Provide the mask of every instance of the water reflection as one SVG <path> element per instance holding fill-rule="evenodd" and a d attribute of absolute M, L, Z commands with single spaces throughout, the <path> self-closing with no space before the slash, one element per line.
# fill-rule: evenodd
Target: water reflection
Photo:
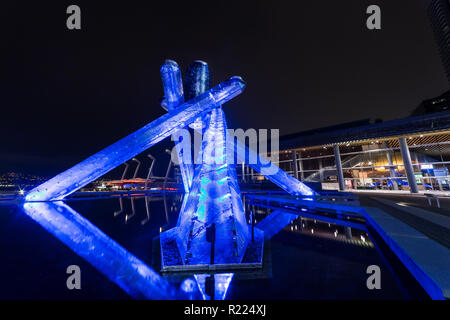
<path fill-rule="evenodd" d="M 142 213 L 141 211 L 136 212 L 135 202 L 144 202 L 145 206 L 145 217 L 140 223 L 142 226 L 151 220 L 151 207 L 150 203 L 155 202 L 162 202 L 165 219 L 165 224 L 159 224 L 159 232 L 166 230 L 173 226 L 174 222 L 171 218 L 178 214 L 181 208 L 184 203 L 185 197 L 179 195 L 167 197 L 165 194 L 163 197 L 155 197 L 147 196 L 143 197 L 119 198 L 119 210 L 114 212 L 114 217 L 125 214 L 125 223 L 129 222 L 131 218 Z M 223 273 L 219 274 L 195 274 L 184 279 L 180 286 L 180 290 L 185 294 L 185 299 L 223 300 L 226 296 L 227 291 L 234 274 L 232 273 Z M 131 214 L 127 214 L 127 212 L 124 208 L 124 202 L 131 204 Z M 157 214 L 160 214 L 160 210 L 158 210 Z"/>
<path fill-rule="evenodd" d="M 159 242 L 153 240 L 161 231 L 169 229 L 175 225 L 183 200 L 181 195 L 168 195 L 164 204 L 164 196 L 144 196 L 132 198 L 117 198 L 89 201 L 70 201 L 75 210 L 63 203 L 31 203 L 23 205 L 26 213 L 75 252 L 89 262 L 133 297 L 154 298 L 177 298 L 176 291 L 183 293 L 183 299 L 213 299 L 217 300 L 227 298 L 227 293 L 233 297 L 237 294 L 235 290 L 228 290 L 231 282 L 236 283 L 236 288 L 251 288 L 263 279 L 272 278 L 271 267 L 271 253 L 267 254 L 269 267 L 265 270 L 244 273 L 240 271 L 235 274 L 230 273 L 210 274 L 180 274 L 160 277 L 156 271 L 161 270 L 156 264 L 159 260 Z M 352 251 L 355 246 L 373 247 L 365 231 L 354 229 L 304 217 L 297 217 L 279 232 L 292 236 L 297 234 L 311 238 L 325 238 L 331 241 L 349 243 Z M 273 211 L 269 209 L 246 205 L 247 221 L 251 224 L 249 213 L 252 209 L 255 214 L 255 225 L 265 220 Z"/>
<path fill-rule="evenodd" d="M 176 292 L 170 284 L 144 263 L 126 250 L 74 210 L 63 202 L 38 202 L 24 203 L 22 207 L 25 213 L 65 244 L 72 250 L 91 264 L 130 295 L 136 298 L 161 299 L 176 298 Z"/>
<path fill-rule="evenodd" d="M 178 215 L 183 204 L 183 196 L 154 197 L 149 196 L 134 198 L 124 198 L 118 199 L 122 214 L 128 212 L 133 209 L 133 204 L 136 206 L 132 212 L 141 222 L 140 225 L 144 226 L 147 222 L 156 223 L 160 234 L 163 230 L 167 230 L 175 225 Z M 324 238 L 332 241 L 343 242 L 352 246 L 363 246 L 369 248 L 373 247 L 370 238 L 364 230 L 352 229 L 348 227 L 338 225 L 305 217 L 295 216 L 278 229 L 277 232 L 286 232 L 290 234 L 300 234 L 315 238 Z M 227 274 L 199 274 L 187 275 L 180 287 L 182 291 L 186 291 L 189 297 L 194 299 L 199 298 L 208 299 L 224 299 L 231 281 L 232 281 L 234 274 L 231 273 Z M 253 210 L 255 214 L 255 225 L 259 224 L 274 212 L 273 210 L 250 205 L 246 205 L 246 216 L 249 227 L 251 224 L 250 212 Z M 271 276 L 260 271 L 248 276 L 250 278 L 265 278 Z M 195 283 L 196 288 L 195 292 L 189 293 L 192 283 Z M 158 219 L 153 219 L 154 215 L 163 216 L 164 220 Z M 141 203 L 140 209 L 135 205 Z M 129 208 L 124 210 L 124 202 L 126 203 L 125 208 Z"/>
<path fill-rule="evenodd" d="M 224 300 L 230 284 L 233 277 L 235 273 L 221 273 L 219 274 L 198 274 L 194 275 L 196 282 L 204 300 Z"/>
<path fill-rule="evenodd" d="M 297 234 L 307 235 L 312 237 L 321 238 L 342 242 L 352 245 L 368 247 L 373 248 L 374 246 L 368 234 L 365 229 L 357 228 L 353 228 L 324 221 L 319 220 L 320 217 L 314 219 L 309 217 L 301 216 L 303 211 L 307 214 L 307 209 L 302 209 L 295 218 L 285 217 L 285 222 L 284 226 L 280 225 L 279 229 L 276 232 L 282 231 Z M 244 201 L 247 215 L 246 215 L 248 223 L 251 224 L 250 212 L 254 212 L 255 216 L 255 223 L 257 226 L 263 226 L 265 222 L 270 222 L 268 221 L 263 221 L 272 214 L 277 213 L 279 210 L 256 206 L 246 201 L 244 195 Z M 287 211 L 284 215 L 292 216 L 291 211 Z"/>
<path fill-rule="evenodd" d="M 346 227 L 317 220 L 308 218 L 299 217 L 292 222 L 284 229 L 289 232 L 306 235 L 343 242 L 353 245 L 362 246 L 373 248 L 374 246 L 369 236 L 366 231 L 361 230 L 354 228 Z"/>
<path fill-rule="evenodd" d="M 151 202 L 163 202 L 163 210 L 165 218 L 165 224 L 160 226 L 160 230 L 165 230 L 174 223 L 171 218 L 174 214 L 178 214 L 180 210 L 183 197 L 183 195 L 172 195 L 168 196 L 164 194 L 163 196 L 155 196 L 133 197 L 121 197 L 118 199 L 119 205 L 119 210 L 113 212 L 113 216 L 116 217 L 120 216 L 124 213 L 124 223 L 126 224 L 130 222 L 137 214 L 142 216 L 140 210 L 136 211 L 136 202 L 142 201 L 145 205 L 145 214 L 140 221 L 140 223 L 142 226 L 148 223 L 151 219 Z M 128 207 L 128 203 L 130 204 L 130 208 L 124 209 L 125 203 Z M 158 208 L 158 215 L 160 211 L 160 208 Z"/>
<path fill-rule="evenodd" d="M 162 196 L 154 196 L 119 198 L 119 209 L 114 212 L 114 216 L 124 216 L 124 223 L 129 223 L 134 216 L 140 219 L 140 224 L 143 226 L 152 220 L 152 214 L 161 215 L 161 208 L 164 215 L 164 223 L 158 221 L 160 232 L 167 230 L 174 226 L 183 203 L 183 195 L 167 195 Z M 279 231 L 302 234 L 332 240 L 344 242 L 355 245 L 361 245 L 369 247 L 374 247 L 369 236 L 365 230 L 343 226 L 299 215 L 287 222 L 285 227 L 279 229 Z M 249 226 L 251 226 L 251 213 L 253 210 L 255 217 L 255 225 L 259 224 L 275 211 L 272 209 L 254 206 L 255 205 L 245 204 L 246 219 Z M 139 210 L 137 203 L 141 203 Z"/>

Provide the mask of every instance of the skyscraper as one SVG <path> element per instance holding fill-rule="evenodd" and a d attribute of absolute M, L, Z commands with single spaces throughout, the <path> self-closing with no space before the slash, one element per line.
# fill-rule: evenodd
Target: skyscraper
<path fill-rule="evenodd" d="M 428 12 L 433 31 L 437 42 L 440 54 L 447 77 L 450 83 L 450 0 L 432 0 L 429 5 Z"/>

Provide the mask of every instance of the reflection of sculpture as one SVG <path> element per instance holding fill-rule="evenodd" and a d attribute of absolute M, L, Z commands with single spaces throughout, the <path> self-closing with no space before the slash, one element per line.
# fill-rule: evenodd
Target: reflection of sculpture
<path fill-rule="evenodd" d="M 63 202 L 28 202 L 23 204 L 24 212 L 49 232 L 55 236 L 77 254 L 87 261 L 134 298 L 157 299 L 172 299 L 177 298 L 177 291 L 169 283 L 143 262 L 118 244 L 77 212 Z"/>

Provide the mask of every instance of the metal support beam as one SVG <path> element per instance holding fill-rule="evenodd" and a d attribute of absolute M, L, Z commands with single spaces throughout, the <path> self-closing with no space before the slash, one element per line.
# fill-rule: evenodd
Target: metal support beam
<path fill-rule="evenodd" d="M 418 193 L 418 189 L 411 160 L 410 154 L 407 143 L 405 138 L 398 138 L 401 153 L 406 174 L 411 193 Z"/>
<path fill-rule="evenodd" d="M 297 158 L 297 154 L 296 150 L 292 150 L 292 156 L 293 164 L 294 176 L 297 180 L 298 178 L 298 169 Z"/>
<path fill-rule="evenodd" d="M 345 227 L 345 234 L 347 239 L 352 239 L 352 231 L 351 227 Z"/>
<path fill-rule="evenodd" d="M 318 159 L 319 167 L 319 178 L 321 183 L 323 182 L 324 178 L 324 174 L 323 163 L 322 159 Z"/>
<path fill-rule="evenodd" d="M 386 151 L 386 156 L 388 163 L 390 172 L 390 176 L 394 178 L 396 177 L 395 173 L 395 169 L 392 168 L 393 164 L 392 158 L 389 151 Z M 392 182 L 394 190 L 398 190 L 398 184 L 396 180 L 394 179 L 392 179 Z M 388 147 L 387 145 L 386 143 L 386 147 Z"/>
<path fill-rule="evenodd" d="M 298 165 L 298 169 L 300 172 L 300 180 L 303 181 L 305 179 L 303 167 L 303 163 L 301 151 L 299 151 L 298 154 L 299 158 Z"/>
<path fill-rule="evenodd" d="M 339 145 L 334 145 L 333 148 L 334 148 L 334 152 L 336 165 L 337 174 L 339 186 L 339 190 L 342 191 L 346 190 L 345 189 L 345 185 L 342 167 L 342 164 L 340 154 Z"/>

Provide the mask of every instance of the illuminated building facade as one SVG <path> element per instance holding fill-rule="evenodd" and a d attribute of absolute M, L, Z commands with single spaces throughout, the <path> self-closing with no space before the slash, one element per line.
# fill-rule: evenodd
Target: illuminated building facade
<path fill-rule="evenodd" d="M 336 126 L 288 135 L 280 138 L 279 167 L 304 182 L 326 190 L 401 190 L 413 192 L 437 191 L 450 192 L 450 111 L 436 113 L 426 114 L 385 122 L 372 123 L 368 120 L 359 121 Z M 256 181 L 261 178 L 245 170 L 245 179 Z"/>

